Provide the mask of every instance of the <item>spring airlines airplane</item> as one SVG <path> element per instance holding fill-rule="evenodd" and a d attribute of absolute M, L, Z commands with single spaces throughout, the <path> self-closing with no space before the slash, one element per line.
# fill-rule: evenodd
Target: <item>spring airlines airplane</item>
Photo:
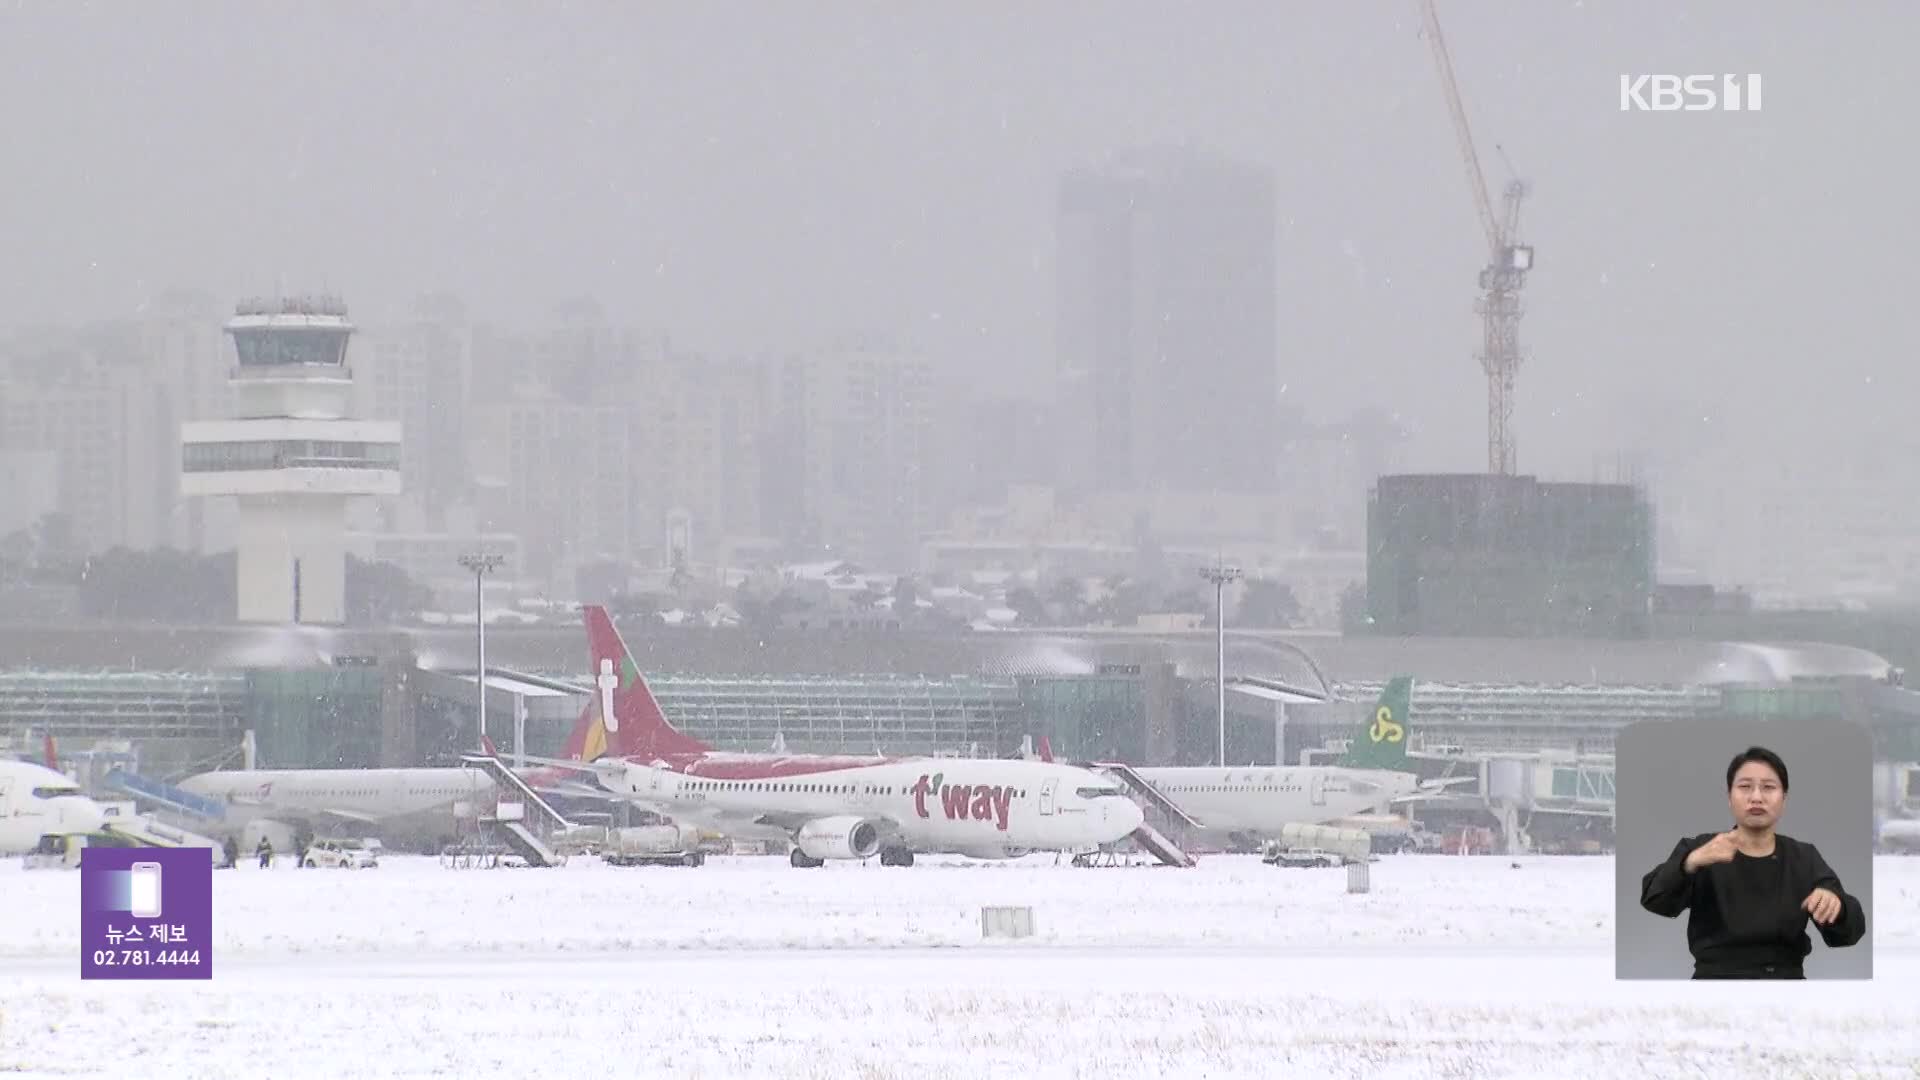
<path fill-rule="evenodd" d="M 84 837 L 105 832 L 106 809 L 86 795 L 69 778 L 53 769 L 23 761 L 0 760 L 0 855 L 28 854 L 40 848 L 44 838 Z"/>
<path fill-rule="evenodd" d="M 588 606 L 585 610 L 597 695 L 593 710 L 600 731 L 590 734 L 585 757 L 592 765 L 550 759 L 541 763 L 593 772 L 603 788 L 661 814 L 730 836 L 791 841 L 791 865 L 816 868 L 829 859 L 865 859 L 878 854 L 883 865 L 912 865 L 914 853 L 955 853 L 984 858 L 1005 858 L 1036 851 L 1085 851 L 1129 837 L 1145 816 L 1121 783 L 1087 769 L 1029 760 L 734 753 L 716 751 L 670 726 L 604 607 Z"/>
<path fill-rule="evenodd" d="M 1334 824 L 1397 803 L 1404 804 L 1469 778 L 1420 783 L 1418 776 L 1407 769 L 1407 744 L 1412 678 L 1403 675 L 1388 681 L 1372 713 L 1359 727 L 1339 764 L 1324 766 L 1159 767 L 1098 764 L 1099 768 L 1128 771 L 1151 786 L 1155 801 L 1203 833 L 1222 834 L 1246 842 L 1277 838 L 1290 826 Z"/>

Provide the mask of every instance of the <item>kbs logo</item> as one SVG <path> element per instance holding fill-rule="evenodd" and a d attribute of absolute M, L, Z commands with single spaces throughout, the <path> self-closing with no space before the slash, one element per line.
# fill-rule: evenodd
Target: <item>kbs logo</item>
<path fill-rule="evenodd" d="M 1759 74 L 1737 75 L 1622 75 L 1620 79 L 1620 111 L 1762 111 L 1762 79 Z"/>
<path fill-rule="evenodd" d="M 1014 787 L 951 785 L 943 784 L 944 774 L 926 775 L 922 774 L 910 790 L 914 797 L 916 813 L 923 819 L 931 817 L 927 802 L 929 795 L 938 795 L 940 809 L 947 820 L 971 820 L 990 821 L 1002 832 L 1008 831 L 1010 806 Z"/>

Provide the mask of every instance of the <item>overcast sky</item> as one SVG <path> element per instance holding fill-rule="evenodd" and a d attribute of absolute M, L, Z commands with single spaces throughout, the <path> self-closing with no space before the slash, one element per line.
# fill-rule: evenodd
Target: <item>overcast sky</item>
<path fill-rule="evenodd" d="M 1281 198 L 1279 369 L 1289 397 L 1332 414 L 1375 403 L 1408 415 L 1419 468 L 1476 469 L 1484 463 L 1484 382 L 1474 361 L 1476 277 L 1484 247 L 1415 1 L 1193 4 L 16 4 L 0 14 L 0 126 L 6 145 L 0 216 L 0 324 L 123 317 L 169 287 L 199 287 L 223 298 L 287 286 L 340 291 L 364 324 L 401 316 L 420 293 L 451 290 L 491 320 L 532 326 L 568 297 L 594 295 L 613 319 L 720 349 L 800 343 L 849 329 L 886 332 L 1036 393 L 1052 369 L 1052 201 L 1061 171 L 1131 144 L 1186 141 L 1274 166 Z M 1666 453 L 1738 429 L 1761 456 L 1855 424 L 1911 426 L 1920 330 L 1910 273 L 1920 214 L 1914 207 L 1918 6 L 1904 2 L 1514 2 L 1440 5 L 1490 183 L 1506 177 L 1495 143 L 1534 186 L 1523 231 L 1537 246 L 1518 399 L 1521 469 L 1589 474 L 1596 459 L 1640 447 Z M 1764 113 L 1621 113 L 1620 73 L 1761 72 Z"/>

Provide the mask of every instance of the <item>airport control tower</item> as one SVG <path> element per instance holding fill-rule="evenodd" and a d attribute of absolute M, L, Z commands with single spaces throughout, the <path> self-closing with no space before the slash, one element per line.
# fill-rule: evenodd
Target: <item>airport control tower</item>
<path fill-rule="evenodd" d="M 345 358 L 353 328 L 343 302 L 327 296 L 243 301 L 225 327 L 236 345 L 238 364 L 228 373 L 237 408 L 234 419 L 190 422 L 183 425 L 182 494 L 190 496 L 234 496 L 239 507 L 236 594 L 240 622 L 340 625 L 345 619 L 345 533 L 347 500 L 358 496 L 398 495 L 401 490 L 399 424 L 351 418 L 352 375 Z"/>

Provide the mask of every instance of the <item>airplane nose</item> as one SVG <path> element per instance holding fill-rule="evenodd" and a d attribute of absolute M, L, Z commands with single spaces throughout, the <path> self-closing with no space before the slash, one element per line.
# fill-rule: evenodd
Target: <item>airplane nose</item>
<path fill-rule="evenodd" d="M 1124 827 L 1125 833 L 1132 834 L 1144 821 L 1144 809 L 1130 798 L 1116 799 L 1115 815 L 1115 825 Z"/>
<path fill-rule="evenodd" d="M 61 831 L 66 834 L 86 833 L 91 834 L 103 831 L 105 823 L 105 813 L 97 803 L 86 799 L 63 799 L 58 817 Z"/>

